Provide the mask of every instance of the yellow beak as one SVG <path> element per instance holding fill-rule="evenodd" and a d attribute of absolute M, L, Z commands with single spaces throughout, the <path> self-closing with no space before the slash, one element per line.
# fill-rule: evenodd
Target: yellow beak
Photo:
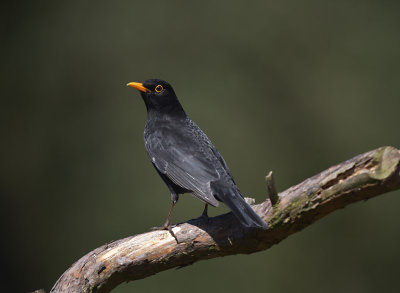
<path fill-rule="evenodd" d="M 135 82 L 131 82 L 126 85 L 134 88 L 143 92 L 149 91 L 149 89 L 145 88 L 142 83 Z"/>

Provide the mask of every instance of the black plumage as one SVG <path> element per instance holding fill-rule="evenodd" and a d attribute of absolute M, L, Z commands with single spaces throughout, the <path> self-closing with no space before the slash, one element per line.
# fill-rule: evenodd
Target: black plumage
<path fill-rule="evenodd" d="M 207 205 L 218 206 L 220 201 L 224 202 L 232 211 L 242 225 L 248 227 L 254 227 L 266 229 L 267 225 L 244 200 L 225 161 L 206 135 L 185 113 L 172 87 L 167 82 L 156 79 L 151 79 L 141 83 L 132 82 L 127 85 L 140 90 L 148 112 L 144 133 L 145 146 L 149 156 L 155 168 L 171 192 L 172 206 L 166 222 L 162 228 L 168 228 L 170 224 L 170 218 L 172 210 L 179 198 L 179 194 L 186 193 L 191 193 L 207 204 L 203 215 L 207 216 Z"/>

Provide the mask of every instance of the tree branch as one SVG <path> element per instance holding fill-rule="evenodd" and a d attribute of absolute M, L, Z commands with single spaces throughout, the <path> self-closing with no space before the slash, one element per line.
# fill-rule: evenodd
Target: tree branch
<path fill-rule="evenodd" d="M 200 260 L 235 254 L 248 254 L 267 249 L 292 234 L 300 230 L 333 211 L 342 208 L 351 203 L 370 198 L 386 192 L 400 188 L 400 151 L 391 147 L 383 147 L 358 156 L 328 169 L 279 194 L 279 201 L 273 208 L 269 200 L 253 206 L 254 210 L 270 225 L 266 231 L 243 228 L 230 212 L 207 220 L 196 219 L 177 225 L 173 230 L 178 239 L 179 243 L 166 231 L 154 231 L 125 238 L 102 246 L 92 251 L 73 264 L 57 281 L 51 292 L 109 292 L 121 282 L 141 279 L 171 268 L 186 266 Z"/>

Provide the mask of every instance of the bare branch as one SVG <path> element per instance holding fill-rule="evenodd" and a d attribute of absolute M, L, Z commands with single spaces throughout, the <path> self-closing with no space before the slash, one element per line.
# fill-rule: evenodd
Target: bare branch
<path fill-rule="evenodd" d="M 122 282 L 141 279 L 171 268 L 186 266 L 200 260 L 235 254 L 248 254 L 267 249 L 292 234 L 300 230 L 333 211 L 340 209 L 351 203 L 370 198 L 386 192 L 400 188 L 400 151 L 391 147 L 384 147 L 363 154 L 330 168 L 279 194 L 280 201 L 272 208 L 269 200 L 253 206 L 256 212 L 269 223 L 269 229 L 265 231 L 261 230 L 244 229 L 230 213 L 215 217 L 206 222 L 201 219 L 193 219 L 172 229 L 179 240 L 179 245 L 168 231 L 155 231 L 133 236 L 110 243 L 96 249 L 84 256 L 70 267 L 55 284 L 51 292 L 108 292 Z"/>

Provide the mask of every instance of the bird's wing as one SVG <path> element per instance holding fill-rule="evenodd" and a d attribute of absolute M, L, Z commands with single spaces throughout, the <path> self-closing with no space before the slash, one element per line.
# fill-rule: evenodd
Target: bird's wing
<path fill-rule="evenodd" d="M 192 191 L 195 196 L 209 204 L 214 206 L 218 206 L 218 202 L 213 195 L 211 190 L 210 183 L 221 178 L 216 168 L 212 152 L 206 145 L 200 143 L 194 137 L 188 136 L 183 136 L 164 129 L 161 129 L 146 139 L 146 148 L 153 163 L 160 172 L 164 174 L 177 185 L 185 189 Z"/>

